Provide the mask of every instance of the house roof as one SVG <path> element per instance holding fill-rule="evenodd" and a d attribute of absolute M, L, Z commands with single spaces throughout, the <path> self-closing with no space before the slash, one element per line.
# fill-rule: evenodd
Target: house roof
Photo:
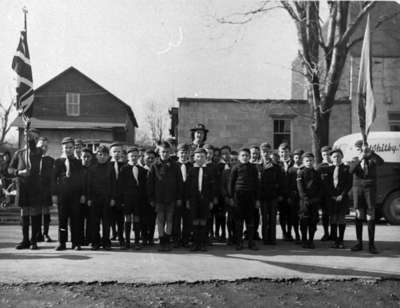
<path fill-rule="evenodd" d="M 77 73 L 90 82 L 94 84 L 110 95 L 114 98 L 116 102 L 124 106 L 130 119 L 135 127 L 138 127 L 138 124 L 134 114 L 130 106 L 124 102 L 119 98 L 109 91 L 103 87 L 83 73 L 74 67 L 72 66 L 65 70 L 49 80 L 34 90 L 35 93 L 39 92 L 45 88 L 49 85 L 54 81 L 58 79 L 63 77 L 66 74 L 72 71 Z"/>
<path fill-rule="evenodd" d="M 223 98 L 196 98 L 182 97 L 177 99 L 179 103 L 253 103 L 274 104 L 278 104 L 282 103 L 287 104 L 307 104 L 308 102 L 307 100 L 297 99 L 245 99 Z M 344 104 L 350 103 L 350 101 L 346 99 L 342 100 L 336 100 L 335 103 Z"/>
<path fill-rule="evenodd" d="M 41 129 L 66 129 L 77 130 L 82 129 L 97 130 L 104 129 L 121 128 L 125 128 L 125 123 L 117 122 L 118 123 L 108 122 L 90 122 L 68 121 L 46 120 L 31 117 L 31 127 Z M 22 117 L 18 117 L 13 121 L 12 126 L 15 126 L 19 128 L 24 128 L 25 126 L 21 118 Z"/>

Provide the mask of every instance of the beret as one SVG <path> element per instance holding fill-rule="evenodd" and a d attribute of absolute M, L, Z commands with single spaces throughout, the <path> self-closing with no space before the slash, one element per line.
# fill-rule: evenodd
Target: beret
<path fill-rule="evenodd" d="M 127 153 L 134 152 L 139 152 L 139 149 L 136 147 L 128 147 L 127 149 Z"/>
<path fill-rule="evenodd" d="M 264 142 L 260 144 L 260 149 L 265 148 L 272 148 L 270 144 L 271 143 L 266 142 Z"/>
<path fill-rule="evenodd" d="M 305 152 L 302 156 L 302 158 L 314 158 L 314 157 L 313 153 L 309 152 Z"/>
<path fill-rule="evenodd" d="M 329 146 L 324 146 L 321 148 L 321 152 L 329 152 L 333 149 Z"/>
<path fill-rule="evenodd" d="M 293 151 L 293 155 L 297 155 L 302 156 L 304 152 L 302 149 L 296 149 Z"/>
<path fill-rule="evenodd" d="M 197 148 L 194 152 L 194 154 L 199 153 L 207 154 L 206 150 L 203 148 Z"/>
<path fill-rule="evenodd" d="M 75 144 L 74 139 L 70 137 L 65 137 L 63 138 L 61 143 L 63 144 L 70 143 Z"/>

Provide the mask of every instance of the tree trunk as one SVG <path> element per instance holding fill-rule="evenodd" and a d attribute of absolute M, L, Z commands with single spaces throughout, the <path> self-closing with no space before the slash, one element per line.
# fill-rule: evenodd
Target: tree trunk
<path fill-rule="evenodd" d="M 321 148 L 324 146 L 329 145 L 329 132 L 330 116 L 330 112 L 326 112 L 322 113 L 318 110 L 313 110 L 313 122 L 311 126 L 312 146 L 312 150 L 315 157 L 317 163 L 320 163 L 322 161 L 321 152 Z"/>

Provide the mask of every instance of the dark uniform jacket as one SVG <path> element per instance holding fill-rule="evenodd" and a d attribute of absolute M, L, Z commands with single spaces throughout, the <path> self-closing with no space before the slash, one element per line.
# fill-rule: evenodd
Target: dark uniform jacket
<path fill-rule="evenodd" d="M 185 195 L 187 199 L 193 205 L 196 199 L 199 195 L 206 200 L 207 203 L 210 203 L 217 194 L 218 190 L 215 181 L 214 175 L 212 170 L 209 165 L 203 167 L 202 188 L 201 194 L 198 189 L 198 180 L 200 167 L 195 164 L 190 170 L 187 180 L 185 184 Z"/>
<path fill-rule="evenodd" d="M 353 186 L 360 187 L 371 187 L 376 185 L 377 170 L 377 166 L 383 165 L 384 161 L 380 156 L 373 152 L 363 160 L 365 160 L 365 166 L 364 170 L 361 165 L 362 160 L 355 158 L 350 164 L 350 173 L 353 174 Z"/>
<path fill-rule="evenodd" d="M 88 174 L 88 200 L 95 200 L 97 195 L 105 196 L 111 199 L 116 200 L 116 180 L 114 170 L 112 165 L 108 162 L 102 164 L 96 163 L 89 167 Z"/>
<path fill-rule="evenodd" d="M 291 172 L 294 162 L 292 159 L 290 159 L 286 170 L 285 169 L 284 163 L 280 161 L 279 164 L 280 170 L 281 170 L 280 175 L 279 188 L 280 186 L 279 196 L 284 197 L 282 198 L 287 198 L 291 197 L 291 179 L 293 175 Z M 296 177 L 297 179 L 297 175 L 296 173 Z"/>
<path fill-rule="evenodd" d="M 52 157 L 48 156 L 43 156 L 41 160 L 40 168 L 40 172 L 41 186 L 42 187 L 41 192 L 44 206 L 49 206 L 51 205 L 52 183 L 52 174 L 55 160 Z"/>
<path fill-rule="evenodd" d="M 15 201 L 17 205 L 21 207 L 28 206 L 33 206 L 40 207 L 41 203 L 40 194 L 41 190 L 39 170 L 40 170 L 40 162 L 42 155 L 42 150 L 36 147 L 35 143 L 31 142 L 29 146 L 29 150 L 30 170 L 28 176 L 17 176 L 16 181 L 17 194 Z M 16 151 L 10 163 L 9 170 L 12 175 L 16 170 L 21 171 L 27 169 L 28 165 L 26 159 L 26 148 Z M 37 195 L 37 197 L 33 196 Z"/>
<path fill-rule="evenodd" d="M 278 197 L 279 189 L 279 182 L 281 170 L 280 170 L 279 166 L 272 162 L 268 164 L 262 164 L 261 167 L 260 191 L 260 201 L 270 201 L 275 199 Z"/>
<path fill-rule="evenodd" d="M 334 180 L 333 176 L 334 174 L 335 166 L 333 165 L 326 167 L 327 176 L 325 180 L 325 184 L 326 186 L 325 190 L 329 197 L 336 197 L 341 195 L 343 199 L 348 199 L 348 194 L 352 186 L 352 181 L 349 166 L 342 164 L 339 166 L 338 183 L 336 187 L 334 185 Z"/>
<path fill-rule="evenodd" d="M 75 194 L 80 196 L 84 194 L 84 185 L 82 167 L 81 161 L 73 157 L 69 158 L 70 162 L 70 169 L 71 173 L 70 177 L 66 177 L 66 169 L 65 162 L 66 158 L 62 157 L 55 160 L 52 175 L 52 195 Z"/>
<path fill-rule="evenodd" d="M 158 159 L 151 167 L 150 172 L 148 178 L 148 184 L 147 188 L 149 200 L 150 202 L 163 203 L 172 203 L 178 200 L 182 200 L 183 196 L 183 183 L 182 178 L 181 171 L 176 162 L 169 159 L 165 161 Z"/>
<path fill-rule="evenodd" d="M 257 168 L 254 164 L 248 163 L 244 164 L 240 163 L 235 165 L 232 169 L 230 177 L 230 183 L 229 187 L 230 191 L 230 197 L 234 197 L 236 191 L 248 191 L 256 193 L 256 198 L 258 201 L 259 193 L 259 185 L 258 172 Z"/>
<path fill-rule="evenodd" d="M 319 203 L 323 191 L 322 187 L 322 183 L 320 175 L 314 168 L 303 168 L 298 169 L 297 182 L 298 191 L 300 199 L 307 202 L 312 203 Z"/>
<path fill-rule="evenodd" d="M 186 182 L 190 171 L 193 166 L 194 165 L 190 162 L 186 162 L 188 163 L 185 163 L 186 167 Z M 187 200 L 186 193 L 185 189 L 183 189 L 182 201 L 183 200 Z M 178 161 L 175 163 L 178 165 L 180 172 L 181 170 L 182 163 Z M 182 181 L 183 185 L 185 185 L 185 181 L 183 179 L 183 175 L 181 171 L 181 173 L 182 177 Z"/>
<path fill-rule="evenodd" d="M 147 172 L 144 168 L 137 164 L 136 166 L 138 169 L 138 180 L 137 182 L 133 174 L 133 166 L 128 164 L 123 166 L 120 171 L 117 183 L 118 188 L 119 198 L 121 201 L 134 198 L 136 202 L 140 203 L 140 205 L 144 205 L 146 198 L 147 176 Z"/>

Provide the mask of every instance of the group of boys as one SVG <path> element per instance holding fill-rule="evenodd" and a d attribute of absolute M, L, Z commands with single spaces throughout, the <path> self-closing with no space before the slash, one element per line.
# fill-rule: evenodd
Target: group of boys
<path fill-rule="evenodd" d="M 20 194 L 22 198 L 22 216 L 23 240 L 16 249 L 37 248 L 37 240 L 41 232 L 38 205 L 56 205 L 58 209 L 59 225 L 59 244 L 56 250 L 65 250 L 70 227 L 72 248 L 78 250 L 83 246 L 90 244 L 92 249 L 111 249 L 110 229 L 114 230 L 121 249 L 133 248 L 137 250 L 154 244 L 154 233 L 157 226 L 160 252 L 183 246 L 193 251 L 206 251 L 213 240 L 225 242 L 239 250 L 243 249 L 245 239 L 249 249 L 257 250 L 256 240 L 261 239 L 265 245 L 276 245 L 276 219 L 278 211 L 283 240 L 294 241 L 309 249 L 315 248 L 314 238 L 321 209 L 324 229 L 323 241 L 333 240 L 333 248 L 344 248 L 345 216 L 348 212 L 349 191 L 353 187 L 354 203 L 356 211 L 357 244 L 352 251 L 362 250 L 362 222 L 366 219 L 368 223 L 369 250 L 372 254 L 377 252 L 374 244 L 376 167 L 383 162 L 381 158 L 358 141 L 355 146 L 360 154 L 348 166 L 343 163 L 343 154 L 340 149 L 322 148 L 323 162 L 315 169 L 314 154 L 300 150 L 291 152 L 287 143 L 281 143 L 276 154 L 269 143 L 243 148 L 236 152 L 228 146 L 216 148 L 208 144 L 197 146 L 179 143 L 175 152 L 168 142 L 160 142 L 155 150 L 129 147 L 125 150 L 122 144 L 100 145 L 95 154 L 86 148 L 82 148 L 81 142 L 68 137 L 62 140 L 62 156 L 54 160 L 46 160 L 47 139 L 32 135 L 28 148 L 17 152 L 10 165 L 10 172 L 20 179 Z M 32 237 L 29 241 L 29 217 L 32 223 Z M 44 234 L 48 241 L 48 223 Z M 133 245 L 131 241 L 132 228 L 134 235 Z M 261 223 L 261 236 L 257 233 Z"/>

